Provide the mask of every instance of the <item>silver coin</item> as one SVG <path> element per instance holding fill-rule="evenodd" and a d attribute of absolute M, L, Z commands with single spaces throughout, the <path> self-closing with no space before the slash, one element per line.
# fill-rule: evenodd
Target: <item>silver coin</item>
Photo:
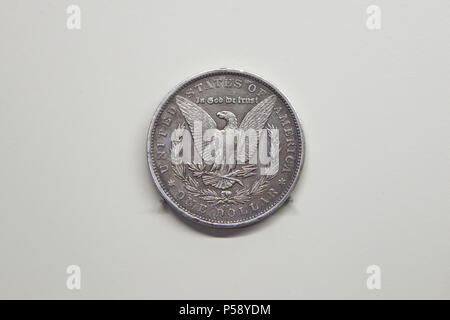
<path fill-rule="evenodd" d="M 151 175 L 159 192 L 175 211 L 192 220 L 209 226 L 228 228 L 244 226 L 254 223 L 270 215 L 285 202 L 298 180 L 304 158 L 304 139 L 301 126 L 295 111 L 284 95 L 270 83 L 255 75 L 240 70 L 220 69 L 203 73 L 186 80 L 174 88 L 165 98 L 158 107 L 150 125 L 147 142 L 147 154 Z"/>

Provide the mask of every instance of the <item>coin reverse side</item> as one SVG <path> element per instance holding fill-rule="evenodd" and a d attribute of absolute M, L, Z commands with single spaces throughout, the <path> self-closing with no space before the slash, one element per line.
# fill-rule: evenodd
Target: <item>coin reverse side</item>
<path fill-rule="evenodd" d="M 147 154 L 151 175 L 162 197 L 179 213 L 189 219 L 209 226 L 228 228 L 244 226 L 254 223 L 268 216 L 281 206 L 293 189 L 299 177 L 304 158 L 304 140 L 301 126 L 295 111 L 283 94 L 271 84 L 256 75 L 237 70 L 220 69 L 200 74 L 180 84 L 171 91 L 158 107 L 150 125 L 147 142 Z M 236 133 L 230 140 L 230 133 Z"/>

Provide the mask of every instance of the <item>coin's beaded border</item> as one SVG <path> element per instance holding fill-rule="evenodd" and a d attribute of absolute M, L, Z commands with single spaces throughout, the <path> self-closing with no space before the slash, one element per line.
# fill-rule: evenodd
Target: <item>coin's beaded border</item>
<path fill-rule="evenodd" d="M 207 72 L 192 78 L 184 82 L 166 97 L 164 103 L 155 116 L 152 125 L 149 137 L 150 143 L 147 152 L 150 157 L 154 172 L 157 179 L 157 183 L 164 192 L 167 197 L 171 199 L 178 208 L 184 210 L 185 214 L 193 217 L 207 223 L 227 225 L 232 225 L 244 222 L 248 222 L 254 219 L 264 215 L 269 212 L 272 208 L 278 204 L 291 189 L 293 185 L 297 183 L 297 175 L 299 175 L 304 156 L 304 139 L 299 120 L 294 112 L 293 108 L 279 91 L 271 84 L 248 73 L 235 70 L 228 70 L 218 70 Z M 185 88 L 192 83 L 205 78 L 215 75 L 217 76 L 230 74 L 239 75 L 251 78 L 251 79 L 268 87 L 279 97 L 288 108 L 290 114 L 295 121 L 295 127 L 300 140 L 299 156 L 296 164 L 295 173 L 288 188 L 287 187 L 273 203 L 268 207 L 262 213 L 258 212 L 251 216 L 246 218 L 232 221 L 216 220 L 201 216 L 190 211 L 178 202 L 171 194 L 163 184 L 160 178 L 154 157 L 151 151 L 154 146 L 154 136 L 156 127 L 160 116 L 163 112 L 169 101 L 175 93 Z"/>

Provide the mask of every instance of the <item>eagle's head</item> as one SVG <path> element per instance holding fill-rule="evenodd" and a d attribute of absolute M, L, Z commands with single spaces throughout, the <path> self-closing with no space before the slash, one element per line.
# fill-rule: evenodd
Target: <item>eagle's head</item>
<path fill-rule="evenodd" d="M 237 119 L 235 115 L 232 112 L 228 111 L 221 111 L 216 114 L 219 119 L 223 119 L 226 120 L 227 124 L 226 128 L 233 128 L 233 129 L 237 128 Z"/>

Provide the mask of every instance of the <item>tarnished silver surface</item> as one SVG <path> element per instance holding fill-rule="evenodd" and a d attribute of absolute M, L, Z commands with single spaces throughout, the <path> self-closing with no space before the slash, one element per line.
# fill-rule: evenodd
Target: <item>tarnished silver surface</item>
<path fill-rule="evenodd" d="M 283 94 L 272 85 L 258 76 L 238 70 L 220 69 L 200 74 L 180 84 L 170 92 L 158 107 L 149 128 L 147 144 L 147 154 L 151 175 L 161 195 L 177 212 L 194 221 L 211 226 L 228 228 L 244 226 L 258 221 L 274 212 L 288 197 L 299 177 L 304 158 L 304 140 L 300 123 L 294 109 Z M 175 150 L 181 147 L 181 141 L 173 138 L 173 131 L 187 129 L 191 134 L 193 149 L 198 150 L 209 149 L 208 143 L 195 138 L 193 121 L 201 121 L 203 128 L 217 129 L 220 134 L 230 129 L 261 129 L 268 128 L 277 130 L 279 142 L 279 156 L 277 162 L 278 170 L 269 174 L 262 174 L 261 163 L 249 164 L 249 153 L 257 153 L 250 147 L 246 154 L 245 163 L 234 162 L 226 165 L 207 164 L 207 153 L 200 153 L 201 163 L 175 163 L 171 160 Z"/>

